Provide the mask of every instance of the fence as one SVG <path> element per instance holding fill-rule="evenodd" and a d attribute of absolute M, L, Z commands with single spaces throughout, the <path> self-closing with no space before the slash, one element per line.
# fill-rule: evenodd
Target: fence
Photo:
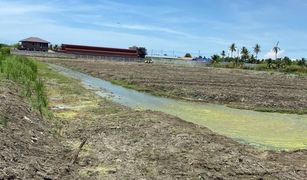
<path fill-rule="evenodd" d="M 144 61 L 143 59 L 139 58 L 120 57 L 101 56 L 85 55 L 71 54 L 55 52 L 50 52 L 32 51 L 28 51 L 15 49 L 11 49 L 11 54 L 18 55 L 30 56 L 35 57 L 41 57 L 56 58 L 75 59 L 97 60 L 104 60 L 119 61 L 138 62 Z"/>
<path fill-rule="evenodd" d="M 54 52 L 50 52 L 34 51 L 28 51 L 15 49 L 11 49 L 11 54 L 16 55 L 20 55 L 36 57 L 41 57 L 58 58 L 63 58 L 76 59 L 77 57 L 75 55 L 71 54 L 60 53 Z"/>
<path fill-rule="evenodd" d="M 94 60 L 103 60 L 120 61 L 135 62 L 139 62 L 144 61 L 144 59 L 138 58 L 123 57 L 119 57 L 105 56 L 99 56 L 83 55 L 75 55 L 77 59 L 81 59 Z"/>

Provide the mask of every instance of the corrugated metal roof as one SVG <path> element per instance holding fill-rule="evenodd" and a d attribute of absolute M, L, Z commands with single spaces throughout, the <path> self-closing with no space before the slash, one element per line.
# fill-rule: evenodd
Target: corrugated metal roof
<path fill-rule="evenodd" d="M 67 53 L 85 55 L 103 56 L 120 57 L 130 57 L 137 58 L 138 56 L 138 51 L 135 49 L 128 49 L 114 48 L 104 47 L 90 46 L 78 45 L 66 44 L 62 44 L 60 52 Z"/>
<path fill-rule="evenodd" d="M 32 42 L 45 43 L 49 43 L 49 42 L 40 38 L 36 37 L 31 37 L 27 38 L 19 41 L 22 42 Z"/>

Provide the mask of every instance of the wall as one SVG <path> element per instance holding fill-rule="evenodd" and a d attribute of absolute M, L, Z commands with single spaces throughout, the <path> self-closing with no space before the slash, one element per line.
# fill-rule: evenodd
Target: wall
<path fill-rule="evenodd" d="M 48 51 L 48 43 L 44 43 L 30 42 L 22 42 L 22 44 L 21 44 L 23 49 L 27 50 L 36 51 Z"/>
<path fill-rule="evenodd" d="M 115 57 L 103 56 L 98 56 L 80 55 L 71 54 L 55 52 L 50 52 L 32 51 L 27 51 L 23 50 L 11 49 L 11 54 L 16 55 L 22 55 L 36 57 L 42 57 L 57 58 L 76 59 L 96 60 L 104 60 L 123 61 L 128 61 L 139 62 L 144 61 L 144 59 L 136 58 Z"/>
<path fill-rule="evenodd" d="M 73 58 L 78 58 L 74 55 L 62 53 L 50 52 L 34 51 L 19 50 L 15 49 L 11 49 L 11 54 L 16 55 L 21 55 L 37 57 L 42 57 L 59 58 L 68 58 L 72 59 Z"/>

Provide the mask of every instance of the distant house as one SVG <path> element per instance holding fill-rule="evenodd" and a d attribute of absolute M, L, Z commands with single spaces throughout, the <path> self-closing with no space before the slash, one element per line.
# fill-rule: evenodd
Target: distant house
<path fill-rule="evenodd" d="M 81 55 L 100 56 L 119 57 L 138 58 L 139 56 L 137 49 L 124 49 L 116 48 L 100 47 L 90 46 L 76 45 L 66 44 L 62 44 L 61 48 L 58 52 L 73 54 Z"/>
<path fill-rule="evenodd" d="M 20 48 L 21 50 L 34 51 L 48 51 L 48 48 L 49 42 L 45 40 L 35 37 L 30 37 L 25 39 L 24 39 L 20 41 L 21 43 L 21 48 Z"/>

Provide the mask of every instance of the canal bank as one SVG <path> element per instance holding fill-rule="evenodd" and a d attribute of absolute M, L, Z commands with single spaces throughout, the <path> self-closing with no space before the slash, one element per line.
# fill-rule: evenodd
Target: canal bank
<path fill-rule="evenodd" d="M 232 138 L 238 141 L 246 143 L 266 149 L 273 150 L 290 150 L 307 149 L 307 119 L 307 115 L 286 114 L 276 113 L 257 112 L 248 110 L 233 109 L 225 106 L 219 105 L 189 102 L 170 99 L 166 98 L 156 97 L 149 94 L 138 92 L 134 90 L 124 88 L 103 80 L 75 71 L 55 65 L 49 64 L 51 68 L 72 78 L 80 80 L 87 88 L 91 87 L 95 89 L 97 94 L 103 97 L 107 97 L 114 102 L 136 109 L 160 111 L 172 115 L 176 116 L 189 122 L 192 122 L 199 125 L 205 126 L 218 133 Z"/>

